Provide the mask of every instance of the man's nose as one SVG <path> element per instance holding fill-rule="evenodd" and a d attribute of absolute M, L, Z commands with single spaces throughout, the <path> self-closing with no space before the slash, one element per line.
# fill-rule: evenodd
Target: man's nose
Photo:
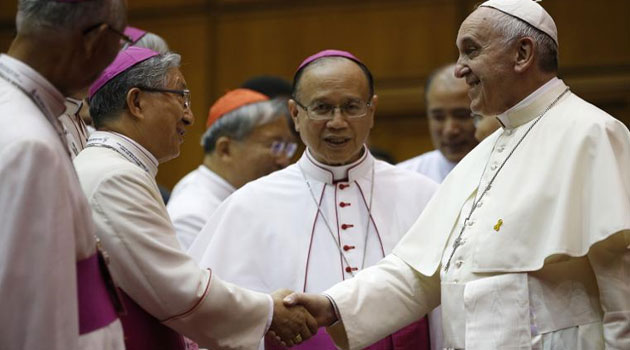
<path fill-rule="evenodd" d="M 190 108 L 186 108 L 184 111 L 183 120 L 185 125 L 190 126 L 194 124 L 195 119 L 191 109 Z"/>
<path fill-rule="evenodd" d="M 332 128 L 342 128 L 347 126 L 347 121 L 345 117 L 343 115 L 340 108 L 339 107 L 335 107 L 332 112 L 332 119 L 330 119 L 327 123 L 327 127 Z"/>
<path fill-rule="evenodd" d="M 447 117 L 444 123 L 443 130 L 444 135 L 451 136 L 459 134 L 461 130 L 461 125 L 459 121 L 455 118 L 451 117 Z"/>
<path fill-rule="evenodd" d="M 466 65 L 461 62 L 462 60 L 463 59 L 459 58 L 455 66 L 454 72 L 454 76 L 457 78 L 462 78 L 466 76 L 466 75 L 470 73 L 470 68 Z"/>

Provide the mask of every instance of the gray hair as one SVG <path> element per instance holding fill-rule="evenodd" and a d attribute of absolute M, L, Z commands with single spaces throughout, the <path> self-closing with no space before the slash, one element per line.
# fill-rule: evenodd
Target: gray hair
<path fill-rule="evenodd" d="M 99 23 L 106 23 L 117 28 L 122 28 L 126 20 L 126 12 L 123 0 L 94 0 L 75 3 L 51 1 L 52 0 L 19 0 L 18 5 L 18 10 L 16 18 L 16 26 L 18 33 L 39 32 L 43 30 L 47 30 L 51 27 L 60 28 L 71 30 L 84 29 Z"/>
<path fill-rule="evenodd" d="M 168 45 L 164 39 L 156 34 L 148 32 L 142 36 L 140 40 L 133 44 L 133 46 L 146 48 L 157 52 L 163 54 L 169 52 L 169 48 Z M 125 45 L 124 49 L 129 46 L 130 45 Z"/>
<path fill-rule="evenodd" d="M 505 40 L 505 44 L 511 43 L 521 38 L 526 37 L 532 38 L 538 51 L 539 67 L 543 72 L 557 72 L 558 68 L 558 47 L 554 40 L 548 35 L 527 23 L 515 17 L 506 14 L 497 10 L 495 13 L 496 17 L 494 23 L 494 29 L 500 32 L 503 36 Z"/>
<path fill-rule="evenodd" d="M 286 98 L 277 98 L 272 100 L 259 102 L 246 105 L 229 112 L 222 116 L 209 127 L 201 138 L 201 145 L 203 146 L 205 153 L 211 153 L 214 151 L 216 142 L 220 137 L 225 136 L 237 140 L 242 140 L 248 136 L 257 126 L 263 125 L 281 118 L 290 118 Z"/>
<path fill-rule="evenodd" d="M 137 64 L 109 81 L 98 90 L 90 99 L 90 114 L 96 128 L 101 127 L 106 121 L 117 118 L 122 111 L 126 108 L 126 100 L 128 91 L 135 87 L 141 86 L 155 88 L 164 88 L 167 82 L 167 73 L 170 68 L 176 68 L 180 66 L 181 57 L 177 54 L 169 52 L 155 56 Z"/>

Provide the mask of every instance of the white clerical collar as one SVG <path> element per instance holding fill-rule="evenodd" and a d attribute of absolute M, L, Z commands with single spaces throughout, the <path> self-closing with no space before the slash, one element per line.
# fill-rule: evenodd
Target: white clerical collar
<path fill-rule="evenodd" d="M 561 79 L 554 77 L 511 108 L 496 117 L 505 129 L 512 129 L 522 125 L 538 117 L 550 103 L 562 93 L 567 87 Z"/>
<path fill-rule="evenodd" d="M 90 136 L 88 140 L 87 147 L 102 147 L 109 148 L 115 151 L 131 162 L 137 165 L 148 173 L 153 177 L 155 177 L 157 173 L 159 164 L 156 158 L 151 153 L 138 143 L 130 138 L 119 133 L 108 131 L 95 131 Z"/>
<path fill-rule="evenodd" d="M 352 182 L 361 177 L 369 177 L 375 160 L 365 145 L 363 155 L 355 162 L 348 164 L 339 166 L 335 166 L 324 164 L 316 160 L 308 148 L 298 162 L 307 177 L 331 184 L 341 181 L 345 181 Z"/>
<path fill-rule="evenodd" d="M 12 57 L 5 54 L 0 54 L 0 76 L 23 91 L 37 106 L 46 116 L 55 127 L 59 127 L 57 119 L 65 110 L 65 99 L 61 92 L 54 87 L 48 80 L 36 71 L 26 64 Z"/>
<path fill-rule="evenodd" d="M 222 194 L 221 199 L 224 199 L 236 190 L 236 188 L 223 178 L 210 169 L 205 165 L 201 164 L 198 168 L 200 172 L 204 177 L 208 181 L 219 186 L 219 187 L 225 191 Z"/>

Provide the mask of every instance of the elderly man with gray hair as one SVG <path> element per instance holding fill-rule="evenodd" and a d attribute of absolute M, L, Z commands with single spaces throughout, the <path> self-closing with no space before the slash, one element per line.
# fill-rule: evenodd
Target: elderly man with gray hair
<path fill-rule="evenodd" d="M 266 96 L 252 90 L 240 88 L 229 92 L 217 100 L 210 109 L 206 130 L 201 142 L 205 152 L 203 164 L 187 175 L 175 186 L 167 208 L 177 232 L 177 237 L 184 250 L 188 249 L 208 219 L 225 198 L 245 184 L 287 166 L 297 147 L 296 141 L 289 128 L 289 113 L 286 99 L 280 98 L 271 100 Z"/>
<path fill-rule="evenodd" d="M 88 204 L 81 190 L 67 150 L 62 126 L 57 118 L 64 110 L 64 97 L 88 87 L 115 56 L 120 47 L 120 32 L 126 26 L 126 11 L 124 0 L 63 1 L 59 0 L 19 0 L 16 20 L 17 34 L 7 53 L 0 55 L 0 308 L 0 348 L 5 349 L 48 349 L 55 350 L 96 349 L 123 349 L 122 329 L 109 291 L 113 293 L 104 264 L 97 254 L 94 225 Z"/>
<path fill-rule="evenodd" d="M 86 147 L 75 159 L 75 166 L 84 191 L 88 197 L 97 229 L 97 235 L 108 250 L 112 274 L 120 289 L 127 314 L 121 317 L 128 349 L 158 349 L 177 350 L 184 349 L 183 335 L 205 347 L 216 349 L 246 349 L 255 347 L 269 328 L 291 336 L 296 330 L 309 332 L 308 323 L 314 328 L 314 320 L 302 309 L 287 310 L 281 303 L 282 291 L 271 296 L 243 289 L 223 281 L 208 269 L 201 269 L 179 246 L 172 223 L 160 196 L 155 179 L 159 164 L 177 157 L 186 130 L 194 121 L 190 108 L 190 94 L 183 75 L 179 69 L 180 56 L 173 53 L 160 54 L 146 48 L 130 47 L 121 52 L 90 89 L 90 111 L 97 131 L 91 134 Z M 276 330 L 277 325 L 283 325 L 287 330 Z"/>

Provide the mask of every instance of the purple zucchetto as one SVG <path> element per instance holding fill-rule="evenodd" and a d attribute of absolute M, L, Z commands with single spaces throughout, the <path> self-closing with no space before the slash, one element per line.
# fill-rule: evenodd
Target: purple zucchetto
<path fill-rule="evenodd" d="M 361 65 L 365 65 L 359 59 L 352 54 L 346 51 L 337 50 L 331 49 L 327 49 L 310 56 L 301 63 L 296 71 L 299 71 L 306 66 L 311 63 L 321 58 L 328 57 L 342 57 L 347 58 Z"/>
<path fill-rule="evenodd" d="M 120 51 L 112 63 L 103 71 L 99 77 L 91 86 L 89 90 L 89 98 L 92 98 L 96 92 L 108 82 L 123 72 L 137 64 L 155 56 L 159 56 L 159 53 L 149 49 L 131 46 L 121 51 Z"/>
<path fill-rule="evenodd" d="M 147 32 L 138 28 L 130 26 L 127 26 L 124 31 L 124 34 L 128 36 L 132 41 L 132 45 L 136 44 Z"/>

